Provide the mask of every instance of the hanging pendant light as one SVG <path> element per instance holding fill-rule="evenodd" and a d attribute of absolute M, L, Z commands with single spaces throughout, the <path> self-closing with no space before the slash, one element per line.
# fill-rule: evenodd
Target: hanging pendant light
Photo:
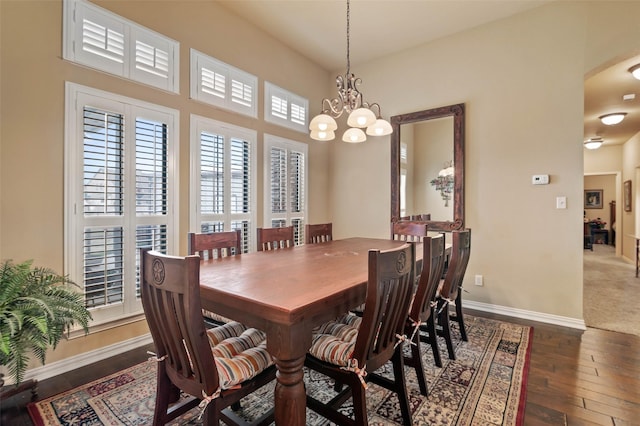
<path fill-rule="evenodd" d="M 380 106 L 376 103 L 372 104 L 363 101 L 362 93 L 356 88 L 361 84 L 361 79 L 350 73 L 350 1 L 347 0 L 347 69 L 345 75 L 336 77 L 338 92 L 338 97 L 331 99 L 323 98 L 322 103 L 322 113 L 313 118 L 309 125 L 310 135 L 312 139 L 324 141 L 334 139 L 337 126 L 335 119 L 340 117 L 344 112 L 348 114 L 347 124 L 350 128 L 344 132 L 342 140 L 346 142 L 362 142 L 366 140 L 366 135 L 377 136 L 388 135 L 392 133 L 392 128 L 388 121 L 384 120 L 381 116 Z M 377 114 L 374 113 L 373 108 L 377 108 Z M 362 129 L 366 127 L 366 134 Z"/>

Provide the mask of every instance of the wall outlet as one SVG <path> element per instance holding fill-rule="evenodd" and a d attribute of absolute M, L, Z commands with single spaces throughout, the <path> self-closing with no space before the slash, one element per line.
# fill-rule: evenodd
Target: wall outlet
<path fill-rule="evenodd" d="M 481 275 L 475 275 L 475 285 L 478 286 L 483 286 L 483 276 Z"/>

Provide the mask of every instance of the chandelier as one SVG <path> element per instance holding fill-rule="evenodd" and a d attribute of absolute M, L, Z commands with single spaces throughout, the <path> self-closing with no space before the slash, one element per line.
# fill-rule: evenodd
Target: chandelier
<path fill-rule="evenodd" d="M 355 143 L 366 141 L 366 135 L 377 136 L 392 134 L 392 128 L 388 121 L 382 119 L 380 107 L 377 103 L 369 104 L 363 100 L 362 94 L 358 89 L 361 79 L 350 73 L 350 11 L 349 0 L 347 0 L 347 67 L 345 75 L 340 75 L 336 77 L 338 92 L 338 97 L 331 99 L 323 98 L 322 103 L 322 112 L 311 120 L 309 127 L 311 138 L 320 141 L 329 141 L 335 139 L 335 131 L 338 127 L 335 119 L 346 113 L 348 114 L 347 123 L 349 127 L 343 134 L 342 140 L 346 142 Z M 366 129 L 366 133 L 361 129 Z"/>

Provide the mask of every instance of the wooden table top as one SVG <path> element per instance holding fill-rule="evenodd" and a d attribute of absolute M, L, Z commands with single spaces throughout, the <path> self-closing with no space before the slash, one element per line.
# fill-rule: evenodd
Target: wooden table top
<path fill-rule="evenodd" d="M 277 250 L 251 253 L 202 262 L 200 274 L 201 290 L 204 307 L 234 319 L 234 310 L 246 310 L 250 306 L 252 310 L 260 310 L 259 318 L 252 320 L 244 314 L 242 319 L 246 324 L 256 327 L 264 326 L 264 319 L 278 323 L 293 324 L 310 317 L 323 316 L 323 306 L 342 305 L 344 312 L 364 301 L 368 271 L 368 249 L 387 250 L 403 244 L 403 242 L 383 239 L 350 238 L 341 240 Z"/>

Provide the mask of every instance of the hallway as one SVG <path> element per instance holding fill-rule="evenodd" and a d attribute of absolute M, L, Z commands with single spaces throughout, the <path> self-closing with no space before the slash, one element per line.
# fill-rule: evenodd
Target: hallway
<path fill-rule="evenodd" d="M 640 336 L 640 282 L 640 278 L 635 278 L 635 265 L 628 263 L 621 258 L 615 256 L 615 246 L 594 243 L 594 251 L 584 250 L 583 304 L 584 308 L 584 318 L 586 326 L 632 334 Z"/>

